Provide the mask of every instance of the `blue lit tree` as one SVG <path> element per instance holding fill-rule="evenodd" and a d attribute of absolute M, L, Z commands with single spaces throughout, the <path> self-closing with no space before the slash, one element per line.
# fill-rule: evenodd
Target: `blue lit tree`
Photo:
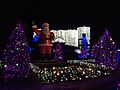
<path fill-rule="evenodd" d="M 88 58 L 89 53 L 88 52 L 88 45 L 86 37 L 86 34 L 83 34 L 82 41 L 82 45 L 81 52 L 82 53 L 78 54 L 78 58 Z"/>
<path fill-rule="evenodd" d="M 29 75 L 30 65 L 29 67 L 30 58 L 30 54 L 28 48 L 29 48 L 28 43 L 27 43 L 25 34 L 22 24 L 19 22 L 18 22 L 15 28 L 12 32 L 8 40 L 8 42 L 4 49 L 3 54 L 3 65 L 4 63 L 3 72 L 3 77 L 6 78 L 21 78 L 28 77 Z"/>
<path fill-rule="evenodd" d="M 107 66 L 109 66 L 115 68 L 117 67 L 118 63 L 118 55 L 116 45 L 114 41 L 114 39 L 113 41 L 107 30 L 103 33 L 103 35 L 95 45 L 93 45 L 91 53 L 91 57 L 95 58 L 97 63 L 99 64 L 103 64 Z"/>

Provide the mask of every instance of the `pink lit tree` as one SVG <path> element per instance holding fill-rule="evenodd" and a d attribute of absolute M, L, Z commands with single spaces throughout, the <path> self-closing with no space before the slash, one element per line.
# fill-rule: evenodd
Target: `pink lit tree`
<path fill-rule="evenodd" d="M 28 48 L 29 48 L 28 43 L 27 43 L 25 34 L 24 29 L 21 23 L 19 22 L 18 22 L 15 28 L 12 32 L 8 40 L 8 42 L 4 49 L 3 54 L 3 65 L 4 63 L 3 72 L 3 77 L 6 78 L 21 78 L 28 77 L 29 75 L 30 68 L 29 64 L 30 60 L 30 54 Z"/>
<path fill-rule="evenodd" d="M 99 40 L 95 45 L 93 45 L 91 53 L 91 57 L 95 58 L 97 63 L 99 64 L 103 64 L 110 67 L 116 68 L 118 64 L 118 55 L 116 45 L 114 41 L 109 34 L 107 30 L 103 33 L 103 34 L 101 38 Z"/>

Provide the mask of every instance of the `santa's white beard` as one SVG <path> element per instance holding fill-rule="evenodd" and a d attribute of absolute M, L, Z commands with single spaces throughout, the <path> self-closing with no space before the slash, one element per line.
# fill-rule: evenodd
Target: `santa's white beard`
<path fill-rule="evenodd" d="M 50 31 L 48 30 L 43 30 L 43 33 L 46 34 L 46 35 L 50 33 Z"/>

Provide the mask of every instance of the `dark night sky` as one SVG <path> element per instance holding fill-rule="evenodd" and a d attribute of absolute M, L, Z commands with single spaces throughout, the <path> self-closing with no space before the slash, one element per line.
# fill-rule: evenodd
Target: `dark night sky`
<path fill-rule="evenodd" d="M 110 2 L 105 1 L 99 2 L 100 1 L 92 2 L 83 1 L 81 2 L 76 2 L 75 0 L 72 2 L 69 0 L 68 2 L 62 1 L 63 2 L 58 2 L 58 0 L 55 1 L 57 2 L 48 2 L 46 3 L 42 2 L 37 4 L 35 2 L 30 5 L 26 6 L 26 3 L 25 5 L 21 5 L 9 7 L 9 4 L 7 9 L 5 6 L 1 11 L 0 16 L 2 22 L 1 26 L 0 37 L 1 38 L 0 40 L 5 43 L 7 40 L 6 38 L 12 30 L 13 27 L 10 25 L 14 25 L 15 21 L 17 17 L 21 18 L 27 25 L 29 27 L 31 27 L 31 22 L 32 20 L 36 22 L 36 23 L 40 28 L 42 23 L 47 22 L 50 24 L 50 28 L 53 29 L 75 29 L 80 26 L 90 26 L 91 28 L 91 34 L 92 38 L 96 43 L 98 39 L 101 36 L 105 29 L 107 27 L 113 39 L 115 40 L 119 47 L 120 47 L 119 39 L 120 37 L 119 26 L 119 9 L 117 3 L 118 2 Z M 5 31 L 4 29 L 5 26 Z M 3 43 L 2 46 L 4 45 Z M 92 43 L 94 43 L 93 41 Z"/>

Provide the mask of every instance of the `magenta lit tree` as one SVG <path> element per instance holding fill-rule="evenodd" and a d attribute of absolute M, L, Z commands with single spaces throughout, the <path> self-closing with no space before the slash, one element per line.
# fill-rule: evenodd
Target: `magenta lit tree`
<path fill-rule="evenodd" d="M 55 48 L 55 60 L 63 60 L 63 56 L 62 45 L 59 43 L 58 42 Z"/>
<path fill-rule="evenodd" d="M 85 47 L 82 47 L 81 50 L 81 55 L 82 57 L 80 58 L 87 58 L 87 52 Z"/>
<path fill-rule="evenodd" d="M 110 67 L 116 68 L 118 64 L 118 57 L 116 45 L 114 41 L 109 34 L 107 30 L 103 33 L 103 35 L 99 40 L 97 43 L 98 44 L 93 45 L 91 53 L 91 57 L 95 58 L 97 63 L 99 64 L 103 64 Z"/>
<path fill-rule="evenodd" d="M 12 32 L 8 40 L 8 42 L 3 52 L 3 65 L 4 63 L 3 71 L 4 69 L 3 73 L 3 77 L 6 78 L 21 78 L 28 77 L 30 68 L 29 64 L 30 60 L 30 54 L 28 49 L 29 47 L 27 42 L 26 39 L 25 33 L 22 25 L 20 24 L 22 23 L 18 23 L 15 28 Z"/>

